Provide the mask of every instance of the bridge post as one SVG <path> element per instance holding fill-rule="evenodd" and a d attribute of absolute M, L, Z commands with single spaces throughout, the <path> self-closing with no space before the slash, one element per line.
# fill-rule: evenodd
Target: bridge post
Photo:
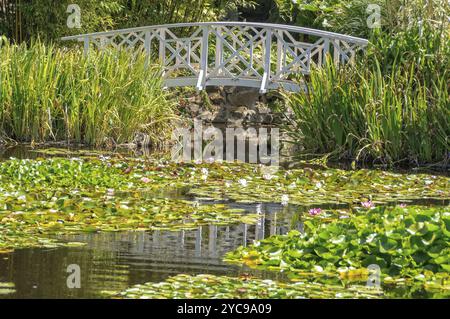
<path fill-rule="evenodd" d="M 216 70 L 218 75 L 219 75 L 222 73 L 219 67 L 221 65 L 223 57 L 222 51 L 223 49 L 223 45 L 220 37 L 219 34 L 222 34 L 222 29 L 220 26 L 217 28 L 216 43 L 215 63 Z"/>
<path fill-rule="evenodd" d="M 330 46 L 330 42 L 329 38 L 324 38 L 323 49 L 323 54 L 321 64 L 324 65 L 326 64 L 327 59 L 327 55 L 329 52 Z"/>
<path fill-rule="evenodd" d="M 277 38 L 277 60 L 276 71 L 277 73 L 281 71 L 283 66 L 283 44 L 281 38 L 282 40 L 283 35 L 283 31 L 279 30 L 276 32 L 278 33 Z"/>
<path fill-rule="evenodd" d="M 202 34 L 201 55 L 200 68 L 198 80 L 196 86 L 198 90 L 203 90 L 205 85 L 207 75 L 208 61 L 208 46 L 209 30 L 208 26 L 203 26 L 202 29 Z"/>
<path fill-rule="evenodd" d="M 89 52 L 90 41 L 88 36 L 85 36 L 84 39 L 84 55 L 86 55 L 87 56 Z"/>
<path fill-rule="evenodd" d="M 163 70 L 163 74 L 162 72 L 163 78 L 165 75 L 165 67 L 166 69 L 165 62 L 165 52 L 166 48 L 165 43 L 165 29 L 163 28 L 162 27 L 159 31 L 159 38 L 160 36 L 159 43 L 159 57 Z"/>
<path fill-rule="evenodd" d="M 145 34 L 144 46 L 146 54 L 145 65 L 147 67 L 149 66 L 151 51 L 151 35 L 150 31 L 146 31 Z"/>
<path fill-rule="evenodd" d="M 270 77 L 271 69 L 270 71 L 271 55 L 271 51 L 272 33 L 272 29 L 268 28 L 267 27 L 266 34 L 265 42 L 264 61 L 264 72 L 262 80 L 260 89 L 260 93 L 266 93 L 267 91 L 267 87 Z"/>
<path fill-rule="evenodd" d="M 340 64 L 340 44 L 338 39 L 334 39 L 333 44 L 334 58 L 334 62 L 336 65 Z"/>

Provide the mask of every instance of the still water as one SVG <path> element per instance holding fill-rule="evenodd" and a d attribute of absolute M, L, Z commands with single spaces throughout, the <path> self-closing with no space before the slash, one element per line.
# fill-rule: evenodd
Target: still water
<path fill-rule="evenodd" d="M 256 225 L 239 224 L 227 226 L 203 226 L 193 230 L 109 233 L 83 234 L 59 237 L 61 241 L 86 243 L 83 247 L 71 247 L 18 249 L 13 252 L 0 254 L 0 298 L 108 298 L 108 292 L 118 292 L 136 284 L 163 281 L 169 277 L 182 273 L 191 275 L 206 274 L 236 276 L 248 274 L 258 277 L 283 281 L 287 279 L 283 273 L 254 270 L 244 267 L 228 264 L 222 261 L 224 254 L 237 248 L 242 245 L 249 245 L 254 241 L 278 234 L 284 234 L 292 229 L 303 230 L 303 225 L 295 218 L 299 208 L 291 205 L 285 207 L 278 204 L 245 204 L 227 203 L 232 207 L 244 208 L 247 213 L 258 213 L 261 217 Z M 20 147 L 0 151 L 0 159 L 6 159 L 10 157 L 23 158 L 44 157 L 26 148 Z M 67 267 L 72 264 L 79 264 L 81 272 L 81 289 L 71 289 L 67 287 Z M 414 291 L 387 287 L 391 297 L 430 297 L 423 290 Z M 154 194 L 158 196 L 184 198 L 183 192 L 171 192 L 163 194 Z M 445 200 L 427 204 L 440 205 L 449 205 Z"/>
<path fill-rule="evenodd" d="M 0 255 L 0 282 L 14 283 L 14 287 L 0 295 L 3 298 L 99 298 L 104 297 L 103 291 L 121 291 L 135 284 L 152 281 L 157 282 L 181 273 L 190 274 L 199 274 L 203 273 L 236 276 L 245 273 L 253 274 L 259 277 L 283 280 L 283 275 L 279 273 L 256 271 L 224 263 L 221 259 L 225 253 L 243 245 L 251 244 L 255 240 L 276 234 L 281 234 L 288 231 L 293 210 L 276 205 L 262 205 L 255 208 L 262 213 L 257 225 L 240 224 L 229 226 L 202 226 L 194 230 L 174 232 L 168 231 L 84 234 L 62 237 L 61 240 L 84 242 L 87 246 L 31 249 L 19 249 L 11 253 Z M 81 289 L 69 289 L 66 284 L 67 276 L 67 267 L 71 264 L 78 264 L 81 270 Z M 301 223 L 295 226 L 301 229 Z"/>

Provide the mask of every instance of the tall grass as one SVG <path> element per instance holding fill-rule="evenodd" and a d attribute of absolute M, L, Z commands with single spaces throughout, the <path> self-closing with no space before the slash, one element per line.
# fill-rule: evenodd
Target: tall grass
<path fill-rule="evenodd" d="M 379 162 L 393 164 L 410 164 L 417 165 L 427 163 L 448 162 L 450 149 L 450 100 L 449 96 L 450 82 L 449 72 L 450 58 L 448 12 L 435 4 L 431 11 L 428 5 L 429 1 L 415 0 L 408 3 L 414 2 L 416 7 L 404 7 L 397 20 L 399 24 L 392 34 L 381 32 L 375 34 L 365 56 L 360 58 L 357 64 L 352 66 L 338 67 L 329 62 L 326 68 L 312 72 L 308 87 L 308 92 L 286 96 L 287 104 L 294 112 L 293 125 L 290 130 L 297 143 L 303 147 L 302 156 L 321 156 L 326 155 L 333 159 L 349 159 L 361 162 Z M 441 6 L 449 5 L 440 1 Z"/>
<path fill-rule="evenodd" d="M 158 67 L 145 67 L 145 57 L 139 55 L 134 59 L 128 52 L 97 52 L 92 50 L 87 57 L 77 50 L 69 50 L 35 42 L 29 46 L 25 45 L 3 45 L 0 49 L 0 131 L 3 136 L 19 141 L 29 141 L 42 142 L 52 140 L 65 140 L 85 143 L 98 146 L 108 140 L 120 143 L 131 141 L 136 132 L 148 133 L 154 144 L 161 144 L 170 133 L 171 123 L 174 117 L 174 105 L 168 100 L 167 95 L 161 88 L 161 79 Z"/>

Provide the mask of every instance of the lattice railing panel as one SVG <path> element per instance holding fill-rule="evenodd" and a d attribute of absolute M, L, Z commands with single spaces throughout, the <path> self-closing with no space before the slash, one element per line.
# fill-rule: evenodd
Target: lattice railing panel
<path fill-rule="evenodd" d="M 86 55 L 92 46 L 101 50 L 110 47 L 120 50 L 129 50 L 136 54 L 146 54 L 148 63 L 159 63 L 162 67 L 166 86 L 177 86 L 194 85 L 200 90 L 209 85 L 227 85 L 259 87 L 262 93 L 268 89 L 282 87 L 288 90 L 297 90 L 301 87 L 293 80 L 296 74 L 309 74 L 312 66 L 322 66 L 327 60 L 328 54 L 335 63 L 346 63 L 354 61 L 358 52 L 366 46 L 368 40 L 323 31 L 290 26 L 241 22 L 213 22 L 211 23 L 190 23 L 154 26 L 67 37 L 63 40 L 78 40 L 83 42 Z"/>

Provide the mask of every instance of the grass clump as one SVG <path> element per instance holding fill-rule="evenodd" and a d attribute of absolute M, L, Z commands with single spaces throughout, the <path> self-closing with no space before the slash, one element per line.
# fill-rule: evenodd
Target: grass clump
<path fill-rule="evenodd" d="M 174 117 L 174 106 L 169 100 L 166 92 L 162 90 L 159 68 L 155 66 L 146 67 L 144 55 L 133 56 L 126 52 L 105 51 L 101 52 L 91 51 L 87 57 L 78 51 L 60 48 L 35 41 L 31 44 L 12 45 L 6 44 L 0 47 L 0 132 L 3 136 L 17 141 L 32 142 L 58 141 L 65 140 L 99 146 L 109 140 L 115 143 L 130 142 L 137 131 L 148 134 L 153 144 L 160 145 L 169 137 Z"/>
<path fill-rule="evenodd" d="M 360 57 L 354 66 L 338 67 L 330 63 L 323 69 L 313 71 L 308 84 L 308 92 L 286 96 L 288 106 L 294 111 L 294 117 L 290 131 L 296 142 L 302 146 L 302 156 L 312 157 L 325 155 L 334 160 L 350 159 L 359 162 L 373 162 L 393 165 L 400 164 L 417 165 L 433 163 L 448 163 L 449 158 L 450 114 L 449 84 L 450 44 L 447 1 L 434 1 L 431 9 L 428 2 L 418 1 L 404 1 L 397 14 L 397 24 L 389 30 L 380 29 L 373 32 L 369 46 L 364 57 Z"/>

